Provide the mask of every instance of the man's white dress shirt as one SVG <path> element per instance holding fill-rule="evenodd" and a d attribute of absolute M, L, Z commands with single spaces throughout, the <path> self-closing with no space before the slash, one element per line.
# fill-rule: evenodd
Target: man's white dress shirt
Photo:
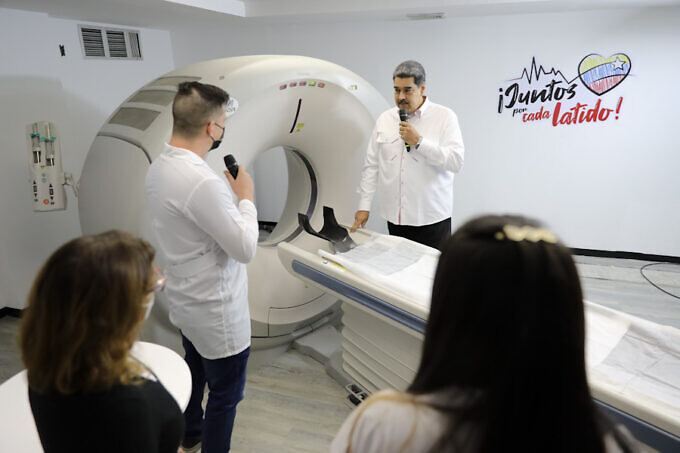
<path fill-rule="evenodd" d="M 452 216 L 454 173 L 462 169 L 464 158 L 464 146 L 456 114 L 449 108 L 436 104 L 425 98 L 423 105 L 408 118 L 423 139 L 417 150 L 412 144 L 410 152 L 406 151 L 405 144 L 399 135 L 399 115 L 397 106 L 382 113 L 377 121 L 370 140 L 358 192 L 360 196 L 359 210 L 369 211 L 377 187 L 380 215 L 393 224 L 418 226 L 436 223 Z"/>
<path fill-rule="evenodd" d="M 250 319 L 248 303 L 246 264 L 255 256 L 259 234 L 256 209 L 251 201 L 242 199 L 236 207 L 226 182 L 215 173 L 201 157 L 188 150 L 168 145 L 151 165 L 146 177 L 146 198 L 151 219 L 151 225 L 161 250 L 168 263 L 166 293 L 170 306 L 170 319 L 193 344 L 203 357 L 213 359 L 228 357 L 245 350 L 250 344 Z"/>

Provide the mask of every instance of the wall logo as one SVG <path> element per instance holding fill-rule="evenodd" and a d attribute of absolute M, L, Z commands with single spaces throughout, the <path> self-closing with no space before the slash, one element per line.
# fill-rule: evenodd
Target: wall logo
<path fill-rule="evenodd" d="M 578 65 L 578 74 L 569 80 L 560 70 L 552 68 L 547 72 L 542 65 L 538 66 L 534 57 L 529 69 L 525 68 L 519 77 L 508 81 L 509 85 L 499 88 L 498 113 L 510 112 L 511 116 L 521 118 L 523 123 L 545 120 L 550 120 L 553 126 L 570 125 L 594 122 L 601 122 L 618 119 L 622 107 L 623 97 L 619 97 L 615 105 L 609 107 L 604 105 L 600 96 L 613 90 L 630 74 L 631 60 L 626 54 L 618 53 L 605 58 L 598 54 L 591 54 L 584 57 Z"/>

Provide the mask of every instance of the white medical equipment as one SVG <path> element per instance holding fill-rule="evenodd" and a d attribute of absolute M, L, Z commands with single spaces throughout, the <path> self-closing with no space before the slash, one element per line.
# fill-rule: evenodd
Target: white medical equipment
<path fill-rule="evenodd" d="M 297 56 L 247 56 L 214 60 L 189 65 L 153 80 L 133 94 L 111 115 L 97 135 L 87 157 L 79 184 L 79 208 L 81 228 L 84 234 L 92 234 L 115 228 L 126 230 L 153 240 L 153 235 L 148 228 L 144 204 L 144 179 L 151 161 L 159 155 L 170 136 L 172 123 L 171 107 L 179 82 L 197 81 L 222 87 L 236 100 L 237 112 L 228 118 L 222 146 L 208 154 L 206 161 L 221 176 L 224 169 L 223 156 L 232 153 L 240 165 L 247 166 L 261 153 L 278 146 L 284 147 L 289 177 L 288 195 L 282 216 L 266 241 L 260 243 L 255 259 L 248 265 L 249 293 L 254 348 L 267 347 L 285 343 L 339 316 L 338 300 L 288 274 L 277 259 L 275 245 L 282 241 L 293 243 L 299 240 L 298 212 L 307 213 L 313 225 L 321 225 L 322 205 L 332 205 L 339 218 L 347 221 L 353 217 L 358 200 L 355 190 L 358 184 L 367 142 L 377 116 L 388 107 L 381 95 L 365 80 L 340 66 L 313 58 Z M 167 320 L 167 309 L 161 300 L 150 319 L 144 338 L 181 350 L 178 334 Z"/>
<path fill-rule="evenodd" d="M 425 323 L 429 313 L 430 294 L 438 256 L 438 251 L 399 238 L 375 236 L 365 230 L 359 230 L 351 236 L 359 246 L 346 253 L 334 254 L 328 242 L 310 235 L 294 244 L 281 243 L 278 248 L 280 258 L 290 273 L 339 297 L 343 302 L 343 368 L 358 384 L 369 392 L 387 388 L 405 389 L 415 376 L 420 360 Z M 661 452 L 680 451 L 680 329 L 660 325 L 586 301 L 587 359 L 589 384 L 595 401 L 616 421 L 625 424 L 637 439 Z M 370 246 L 369 254 L 359 249 Z"/>
<path fill-rule="evenodd" d="M 52 122 L 43 122 L 30 123 L 26 128 L 28 143 L 29 167 L 31 171 L 29 181 L 32 197 L 34 211 L 49 211 L 66 209 L 66 196 L 64 186 L 66 182 L 66 176 L 63 172 L 61 158 L 60 141 L 56 126 Z"/>

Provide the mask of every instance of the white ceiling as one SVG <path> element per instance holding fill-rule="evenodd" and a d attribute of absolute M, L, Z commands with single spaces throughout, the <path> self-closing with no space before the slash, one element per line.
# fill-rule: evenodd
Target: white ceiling
<path fill-rule="evenodd" d="M 447 18 L 460 16 L 535 13 L 630 7 L 651 7 L 680 5 L 680 0 L 414 0 L 199 0 L 0 0 L 0 7 L 42 12 L 54 17 L 75 20 L 151 28 L 170 29 L 177 27 L 216 27 L 235 24 L 264 23 L 345 22 L 375 20 L 408 20 L 408 14 L 444 13 Z"/>

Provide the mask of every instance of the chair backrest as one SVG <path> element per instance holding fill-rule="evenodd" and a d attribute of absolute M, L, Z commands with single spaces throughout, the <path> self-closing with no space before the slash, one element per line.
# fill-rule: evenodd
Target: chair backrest
<path fill-rule="evenodd" d="M 34 453 L 43 452 L 42 446 L 30 407 L 28 396 L 28 387 L 26 370 L 15 375 L 0 386 L 0 425 L 1 429 L 0 436 L 0 452 L 17 452 Z"/>

